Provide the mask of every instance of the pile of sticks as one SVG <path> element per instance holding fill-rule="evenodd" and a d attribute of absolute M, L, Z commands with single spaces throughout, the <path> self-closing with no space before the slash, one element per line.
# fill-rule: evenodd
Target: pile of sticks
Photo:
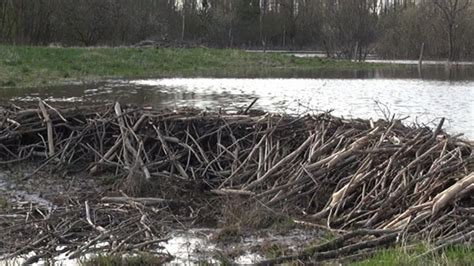
<path fill-rule="evenodd" d="M 48 208 L 31 204 L 23 206 L 16 206 L 6 215 L 0 215 L 2 227 L 0 231 L 0 259 L 3 263 L 15 265 L 17 264 L 28 265 L 39 261 L 58 262 L 62 264 L 67 260 L 79 259 L 88 254 L 136 254 L 143 250 L 161 257 L 164 261 L 173 259 L 170 255 L 162 249 L 162 243 L 167 241 L 163 227 L 175 222 L 161 203 L 155 202 L 146 204 L 123 197 L 123 202 L 116 202 L 112 199 L 105 197 L 97 201 L 93 195 L 84 196 L 82 197 L 67 197 L 65 204 Z"/>
<path fill-rule="evenodd" d="M 87 106 L 57 109 L 41 101 L 36 108 L 20 108 L 16 106 L 4 106 L 0 114 L 0 164 L 8 164 L 36 158 L 60 171 L 87 171 L 91 174 L 107 171 L 124 175 L 130 195 L 139 196 L 144 193 L 143 184 L 158 183 L 171 180 L 177 187 L 175 193 L 183 183 L 183 193 L 167 194 L 166 190 L 161 190 L 161 199 L 176 199 L 177 194 L 188 195 L 190 182 L 208 193 L 218 196 L 239 196 L 258 200 L 270 208 L 286 210 L 305 217 L 307 221 L 343 231 L 358 228 L 394 231 L 419 237 L 429 237 L 435 241 L 465 242 L 472 238 L 473 226 L 474 154 L 473 143 L 445 133 L 442 129 L 444 118 L 435 130 L 420 125 L 406 126 L 396 119 L 375 121 L 334 117 L 329 113 L 296 117 L 269 113 L 252 115 L 248 109 L 234 114 L 204 112 L 199 110 L 186 110 L 170 111 L 115 105 L 95 107 Z"/>

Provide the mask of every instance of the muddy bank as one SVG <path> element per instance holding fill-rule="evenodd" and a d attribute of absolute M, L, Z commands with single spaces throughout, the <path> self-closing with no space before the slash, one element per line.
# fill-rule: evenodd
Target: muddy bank
<path fill-rule="evenodd" d="M 110 176 L 96 176 L 92 178 L 82 174 L 70 175 L 58 175 L 45 168 L 37 173 L 33 179 L 28 177 L 40 165 L 29 163 L 1 168 L 0 183 L 0 198 L 2 203 L 0 213 L 2 243 L 0 263 L 9 263 L 13 265 L 27 263 L 42 263 L 47 261 L 61 265 L 81 265 L 83 261 L 107 254 L 133 256 L 140 256 L 145 252 L 157 257 L 152 262 L 162 261 L 169 265 L 198 265 L 204 263 L 215 263 L 230 262 L 240 264 L 256 263 L 279 254 L 290 254 L 302 251 L 309 242 L 327 237 L 329 233 L 324 230 L 296 224 L 289 217 L 265 212 L 255 206 L 250 210 L 245 201 L 223 200 L 209 207 L 218 222 L 207 222 L 188 211 L 162 203 L 154 202 L 150 199 L 146 202 L 134 198 L 116 203 L 110 200 L 114 195 L 124 195 L 120 188 L 110 183 Z M 239 205 L 244 205 L 247 211 L 261 212 L 262 219 L 274 220 L 262 225 L 254 225 L 234 217 L 232 221 L 224 222 L 220 213 L 225 212 L 231 216 L 240 215 L 243 211 Z M 141 243 L 142 239 L 151 238 L 150 234 L 155 237 L 155 243 Z M 73 252 L 83 248 L 80 255 Z M 229 208 L 240 209 L 234 213 Z M 44 239 L 50 233 L 52 239 Z M 40 252 L 49 248 L 46 254 Z M 207 196 L 207 200 L 216 200 Z M 136 243 L 143 244 L 138 248 Z"/>
<path fill-rule="evenodd" d="M 162 250 L 169 238 L 168 233 L 180 226 L 186 228 L 201 227 L 222 228 L 213 238 L 215 242 L 240 242 L 253 230 L 271 229 L 273 233 L 301 226 L 310 235 L 311 230 L 330 231 L 335 237 L 326 241 L 305 241 L 305 249 L 281 252 L 270 258 L 261 258 L 261 263 L 276 263 L 295 260 L 320 261 L 369 254 L 379 248 L 403 242 L 429 239 L 437 247 L 471 242 L 472 236 L 472 222 L 474 177 L 472 144 L 443 132 L 443 119 L 435 130 L 420 126 L 407 126 L 397 119 L 376 121 L 338 118 L 326 112 L 318 115 L 296 116 L 267 113 L 251 109 L 251 105 L 235 113 L 215 113 L 192 109 L 162 110 L 116 104 L 108 106 L 57 107 L 40 101 L 37 107 L 3 106 L 0 120 L 1 164 L 9 167 L 31 161 L 38 162 L 38 167 L 19 180 L 34 180 L 45 169 L 61 178 L 79 174 L 79 180 L 101 182 L 100 190 L 79 189 L 69 194 L 54 209 L 36 204 L 15 206 L 3 219 L 3 253 L 9 256 L 27 254 L 34 251 L 37 259 L 68 253 L 69 259 L 99 252 L 112 254 Z M 223 254 L 223 258 L 237 258 L 237 255 Z M 166 253 L 158 252 L 162 256 L 172 260 Z"/>

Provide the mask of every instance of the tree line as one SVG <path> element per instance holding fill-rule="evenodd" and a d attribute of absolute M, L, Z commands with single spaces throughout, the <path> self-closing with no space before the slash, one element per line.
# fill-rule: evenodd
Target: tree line
<path fill-rule="evenodd" d="M 11 44 L 46 45 L 56 42 L 66 46 L 129 45 L 145 40 L 152 40 L 171 45 L 202 45 L 214 47 L 273 49 L 302 49 L 323 50 L 328 56 L 364 59 L 367 54 L 374 52 L 385 58 L 417 58 L 423 43 L 426 57 L 454 59 L 474 59 L 474 8 L 471 0 L 138 0 L 0 0 L 0 42 Z"/>

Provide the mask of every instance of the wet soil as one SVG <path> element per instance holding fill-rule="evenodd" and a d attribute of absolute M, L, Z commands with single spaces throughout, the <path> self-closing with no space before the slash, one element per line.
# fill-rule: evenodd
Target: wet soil
<path fill-rule="evenodd" d="M 308 244 L 326 237 L 327 233 L 319 229 L 300 226 L 288 220 L 272 217 L 266 218 L 251 216 L 247 219 L 261 219 L 264 223 L 257 221 L 251 227 L 246 219 L 235 219 L 218 217 L 220 213 L 230 214 L 230 210 L 208 210 L 202 212 L 201 217 L 192 220 L 180 219 L 173 224 L 164 224 L 163 233 L 168 240 L 163 243 L 160 251 L 171 255 L 172 259 L 167 264 L 172 265 L 199 265 L 203 263 L 222 263 L 245 264 L 256 263 L 262 260 L 284 255 L 294 254 L 302 251 Z M 53 173 L 47 170 L 36 171 L 39 165 L 32 163 L 0 168 L 0 220 L 16 215 L 15 210 L 27 207 L 37 206 L 49 210 L 59 209 L 68 205 L 72 201 L 78 201 L 87 197 L 93 199 L 99 196 L 118 195 L 121 191 L 117 181 L 111 175 L 97 176 L 93 177 L 83 173 L 68 175 Z M 55 263 L 80 265 L 80 261 L 67 259 L 65 254 L 55 258 Z M 22 255 L 11 259 L 7 259 L 6 263 L 20 264 L 26 261 L 29 255 Z M 233 201 L 221 208 L 234 208 L 239 204 Z M 253 215 L 260 210 L 248 211 Z M 7 255 L 3 249 L 0 256 Z M 95 256 L 95 254 L 90 254 L 85 257 Z M 6 262 L 0 259 L 0 263 Z"/>

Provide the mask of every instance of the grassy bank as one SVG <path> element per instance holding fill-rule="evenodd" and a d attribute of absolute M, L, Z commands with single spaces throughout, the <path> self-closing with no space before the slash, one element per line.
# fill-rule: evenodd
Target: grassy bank
<path fill-rule="evenodd" d="M 414 265 L 414 266 L 421 265 L 456 265 L 458 266 L 471 265 L 474 260 L 474 251 L 472 247 L 466 245 L 464 246 L 455 246 L 449 247 L 437 252 L 431 253 L 426 253 L 431 249 L 424 245 L 419 245 L 414 249 L 408 250 L 399 247 L 380 251 L 373 256 L 365 260 L 352 263 L 353 266 L 365 266 L 388 265 L 407 265 L 405 266 Z"/>
<path fill-rule="evenodd" d="M 414 266 L 435 265 L 458 266 L 466 266 L 471 265 L 474 260 L 474 254 L 472 249 L 468 246 L 458 246 L 450 247 L 435 253 L 425 254 L 429 249 L 425 245 L 420 245 L 414 250 L 408 251 L 401 247 L 381 250 L 371 257 L 365 260 L 345 261 L 338 262 L 337 260 L 320 265 L 337 265 L 341 262 L 341 265 L 362 266 L 376 266 L 380 265 L 391 266 Z M 120 265 L 125 265 L 129 266 L 136 265 L 160 265 L 165 261 L 165 257 L 154 256 L 148 253 L 142 253 L 136 256 L 108 255 L 101 255 L 87 259 L 80 264 L 84 266 L 95 265 L 111 266 Z M 221 257 L 217 259 L 215 256 L 214 260 L 218 260 L 220 265 L 232 265 L 232 258 Z M 210 265 L 217 264 L 211 262 L 212 254 L 208 254 L 209 258 L 209 262 L 201 261 L 200 265 Z M 302 264 L 295 261 L 284 265 L 297 265 Z M 276 251 L 272 245 L 272 248 Z"/>
<path fill-rule="evenodd" d="M 338 70 L 355 70 L 375 68 L 380 65 L 365 63 L 355 63 L 348 61 L 311 58 L 297 58 L 286 55 L 267 53 L 268 54 L 250 53 L 239 50 L 199 49 L 148 49 L 126 48 L 63 48 L 0 46 L 0 87 L 21 87 L 51 84 L 69 80 L 90 80 L 108 78 L 117 78 L 184 77 L 194 77 L 198 76 L 211 77 L 277 77 L 306 76 L 323 71 Z"/>

